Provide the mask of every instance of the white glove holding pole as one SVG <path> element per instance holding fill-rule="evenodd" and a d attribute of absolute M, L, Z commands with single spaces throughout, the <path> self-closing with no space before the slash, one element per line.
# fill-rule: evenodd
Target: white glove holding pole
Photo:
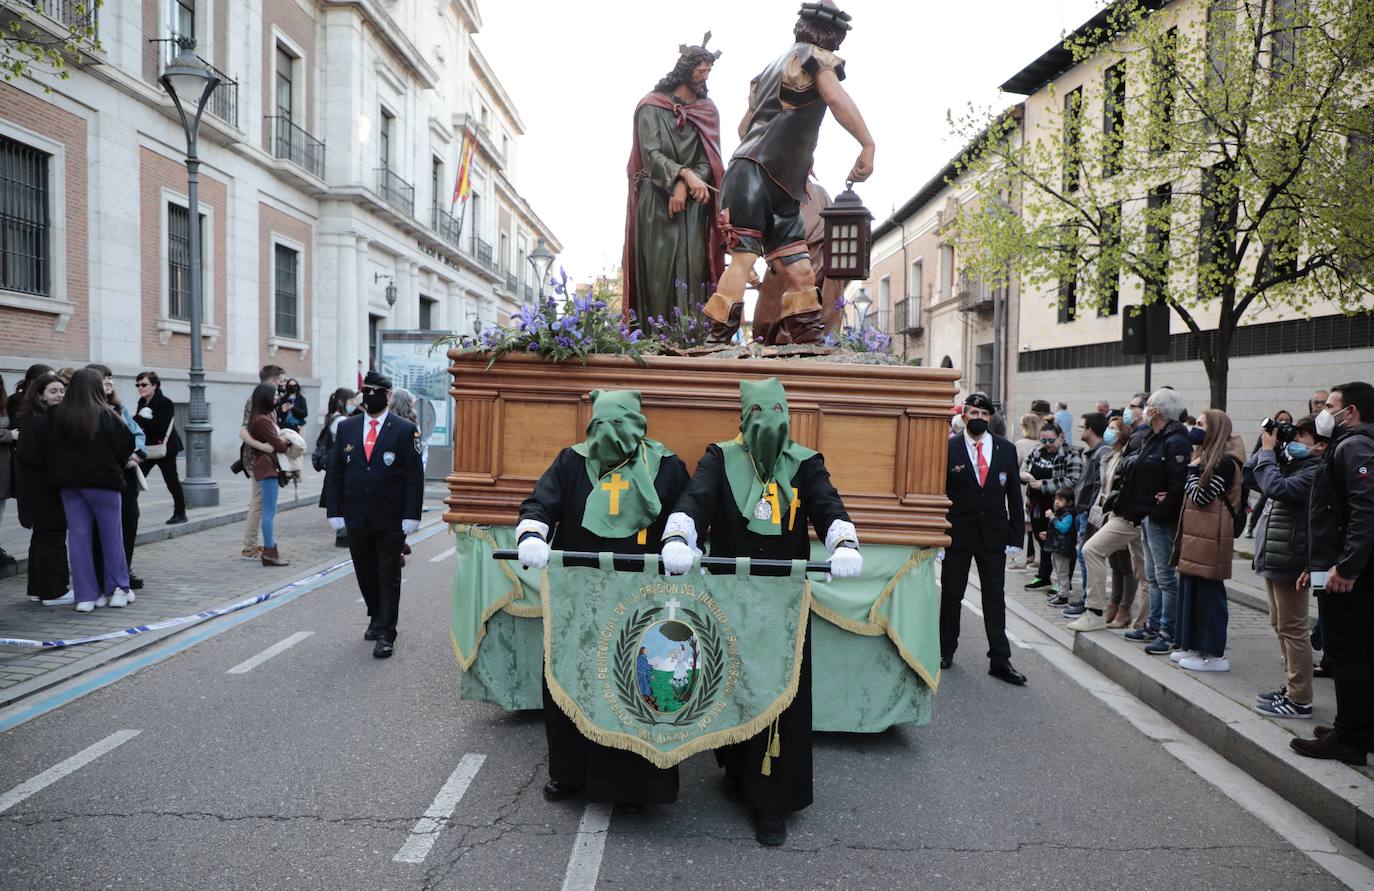
<path fill-rule="evenodd" d="M 1023 548 L 1016 546 L 1006 546 L 1005 551 L 1006 555 L 1017 555 L 1023 552 Z"/>
<path fill-rule="evenodd" d="M 829 574 L 835 579 L 849 579 L 858 578 L 862 571 L 863 559 L 858 550 L 843 546 L 835 549 L 829 558 L 830 569 Z"/>
<path fill-rule="evenodd" d="M 421 521 L 415 519 L 403 519 L 401 522 L 401 528 L 403 533 L 408 536 L 415 533 L 418 529 Z"/>
<path fill-rule="evenodd" d="M 669 541 L 662 547 L 661 555 L 666 571 L 671 575 L 683 575 L 691 570 L 696 553 L 689 545 L 679 539 L 674 539 Z"/>
<path fill-rule="evenodd" d="M 328 522 L 332 529 L 336 531 L 343 531 L 345 527 L 345 519 L 341 517 L 329 517 Z"/>
<path fill-rule="evenodd" d="M 524 567 L 540 569 L 547 567 L 551 550 L 549 544 L 541 538 L 535 535 L 530 535 L 519 542 L 517 549 L 520 562 Z"/>

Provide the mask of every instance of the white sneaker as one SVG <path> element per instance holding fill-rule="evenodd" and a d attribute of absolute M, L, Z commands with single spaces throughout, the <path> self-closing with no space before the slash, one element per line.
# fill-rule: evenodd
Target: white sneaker
<path fill-rule="evenodd" d="M 44 606 L 55 606 L 70 605 L 76 602 L 73 592 L 69 589 L 65 594 L 58 598 L 42 601 Z"/>
<path fill-rule="evenodd" d="M 1103 617 L 1089 610 L 1084 612 L 1066 626 L 1068 630 L 1076 632 L 1089 632 L 1103 630 L 1108 627 Z"/>
<path fill-rule="evenodd" d="M 1200 651 L 1194 650 L 1176 650 L 1169 654 L 1170 661 L 1180 665 L 1184 659 L 1201 657 Z"/>
<path fill-rule="evenodd" d="M 109 602 L 109 606 L 113 608 L 122 608 L 127 606 L 129 602 L 126 593 L 123 589 L 116 589 L 110 597 Z"/>
<path fill-rule="evenodd" d="M 29 601 L 34 602 L 41 602 L 41 597 L 34 595 L 27 595 Z"/>
<path fill-rule="evenodd" d="M 1220 672 L 1229 671 L 1229 661 L 1224 657 L 1214 657 L 1197 655 L 1186 658 L 1178 662 L 1181 668 L 1192 671 L 1207 672 Z"/>
<path fill-rule="evenodd" d="M 128 604 L 133 604 L 136 600 L 136 596 L 135 592 L 131 589 L 124 589 L 124 593 L 125 593 Z"/>
<path fill-rule="evenodd" d="M 107 606 L 109 601 L 107 597 L 101 594 L 94 602 L 94 607 L 102 608 Z"/>
<path fill-rule="evenodd" d="M 94 611 L 97 605 L 96 601 L 88 601 L 77 603 L 75 607 L 76 611 L 87 613 Z"/>

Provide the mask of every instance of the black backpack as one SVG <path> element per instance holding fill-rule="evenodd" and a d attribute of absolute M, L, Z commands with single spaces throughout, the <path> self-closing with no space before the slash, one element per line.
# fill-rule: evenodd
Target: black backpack
<path fill-rule="evenodd" d="M 330 452 L 333 446 L 333 437 L 331 429 L 332 425 L 327 423 L 319 433 L 311 457 L 312 465 L 317 472 L 323 472 L 328 464 Z"/>

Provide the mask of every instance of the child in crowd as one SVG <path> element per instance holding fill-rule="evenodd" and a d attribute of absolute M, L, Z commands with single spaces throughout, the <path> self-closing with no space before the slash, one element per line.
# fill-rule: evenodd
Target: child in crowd
<path fill-rule="evenodd" d="M 1055 493 L 1053 501 L 1053 515 L 1047 530 L 1038 534 L 1043 548 L 1051 554 L 1053 570 L 1053 585 L 1049 602 L 1052 606 L 1064 606 L 1072 601 L 1072 578 L 1077 552 L 1077 531 L 1073 507 L 1073 493 L 1071 489 L 1062 489 Z"/>

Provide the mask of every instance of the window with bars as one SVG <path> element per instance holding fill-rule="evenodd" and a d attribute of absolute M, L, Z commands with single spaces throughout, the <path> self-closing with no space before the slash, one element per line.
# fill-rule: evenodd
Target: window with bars
<path fill-rule="evenodd" d="M 975 391 L 989 394 L 993 392 L 993 378 L 994 374 L 993 361 L 994 344 L 990 342 L 977 345 L 976 349 L 974 387 Z"/>
<path fill-rule="evenodd" d="M 299 339 L 299 251 L 277 243 L 275 247 L 275 264 L 274 311 L 276 336 L 284 338 Z"/>
<path fill-rule="evenodd" d="M 30 294 L 47 296 L 50 292 L 50 224 L 48 202 L 49 154 L 0 136 L 0 289 Z"/>
<path fill-rule="evenodd" d="M 167 211 L 168 227 L 168 291 L 167 312 L 168 318 L 186 321 L 190 320 L 191 267 L 190 262 L 190 234 L 189 213 L 186 207 L 169 203 Z M 199 214 L 199 220 L 202 248 L 204 245 L 204 214 Z"/>

